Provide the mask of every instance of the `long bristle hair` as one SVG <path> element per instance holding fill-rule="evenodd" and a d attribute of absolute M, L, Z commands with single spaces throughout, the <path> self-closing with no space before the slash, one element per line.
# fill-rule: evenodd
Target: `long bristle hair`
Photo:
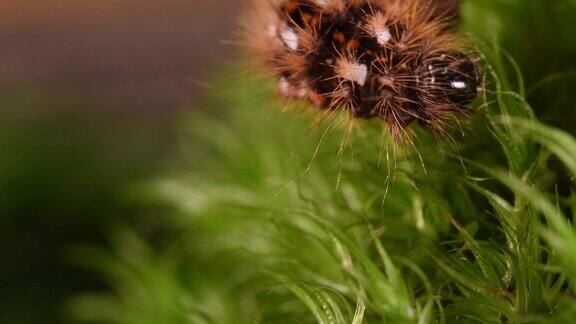
<path fill-rule="evenodd" d="M 466 44 L 451 30 L 453 11 L 439 11 L 432 0 L 253 0 L 249 15 L 244 20 L 245 33 L 249 50 L 259 65 L 277 77 L 279 95 L 308 101 L 321 109 L 330 110 L 345 109 L 352 118 L 379 118 L 386 122 L 393 136 L 398 139 L 404 133 L 408 125 L 415 121 L 434 132 L 442 130 L 451 117 L 468 113 L 467 105 L 474 99 L 481 88 L 481 78 L 476 61 L 470 57 Z"/>

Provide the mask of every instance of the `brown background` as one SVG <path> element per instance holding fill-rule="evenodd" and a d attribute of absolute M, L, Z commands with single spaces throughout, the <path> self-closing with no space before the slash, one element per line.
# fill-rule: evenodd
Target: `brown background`
<path fill-rule="evenodd" d="M 61 97 L 76 99 L 94 106 L 122 107 L 126 109 L 162 111 L 171 111 L 188 103 L 197 96 L 210 67 L 233 55 L 234 48 L 225 41 L 232 34 L 240 2 L 231 0 L 166 0 L 162 1 L 130 0 L 0 0 L 0 90 L 34 90 Z"/>
<path fill-rule="evenodd" d="M 232 56 L 235 50 L 229 41 L 235 28 L 241 1 L 234 0 L 68 0 L 0 0 L 0 89 L 33 89 L 53 95 L 80 100 L 94 106 L 141 110 L 152 112 L 169 112 L 193 101 L 200 93 L 210 67 Z M 445 8 L 453 7 L 458 0 L 436 0 Z"/>

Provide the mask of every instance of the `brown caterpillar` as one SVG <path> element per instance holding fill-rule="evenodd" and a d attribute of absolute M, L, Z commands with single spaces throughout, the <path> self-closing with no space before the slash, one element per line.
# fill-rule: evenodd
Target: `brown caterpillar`
<path fill-rule="evenodd" d="M 346 109 L 354 118 L 380 118 L 388 124 L 393 135 L 397 135 L 415 120 L 432 131 L 441 129 L 447 119 L 457 113 L 467 113 L 466 106 L 477 96 L 481 83 L 481 77 L 476 61 L 467 56 L 465 43 L 451 31 L 448 17 L 453 12 L 439 13 L 431 0 L 262 0 L 254 3 L 252 14 L 246 19 L 246 29 L 251 49 L 264 65 L 278 77 L 279 93 L 284 96 L 304 99 L 323 109 Z"/>

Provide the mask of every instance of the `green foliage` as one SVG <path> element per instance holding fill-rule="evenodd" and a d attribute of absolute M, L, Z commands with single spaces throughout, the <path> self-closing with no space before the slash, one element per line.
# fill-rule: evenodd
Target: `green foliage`
<path fill-rule="evenodd" d="M 141 211 L 125 204 L 118 196 L 127 184 L 150 176 L 155 162 L 150 156 L 160 156 L 160 146 L 134 123 L 120 117 L 119 111 L 109 114 L 86 106 L 60 100 L 29 90 L 7 90 L 0 86 L 0 109 L 2 113 L 0 120 L 0 241 L 0 323 L 62 323 L 61 307 L 68 299 L 82 291 L 98 287 L 100 281 L 87 270 L 76 267 L 66 260 L 62 253 L 69 245 L 78 243 L 105 244 L 104 228 L 109 221 L 120 217 L 128 221 L 132 216 L 140 220 Z"/>
<path fill-rule="evenodd" d="M 542 124 L 537 117 L 558 101 L 544 102 L 549 92 L 537 88 L 530 94 L 540 106 L 534 111 L 526 89 L 550 78 L 548 70 L 561 65 L 566 57 L 549 55 L 546 67 L 525 53 L 515 52 L 525 40 L 526 32 L 515 25 L 522 16 L 535 19 L 526 29 L 535 32 L 539 26 L 562 26 L 568 23 L 549 13 L 575 14 L 576 2 L 565 0 L 468 1 L 463 11 L 468 31 L 495 37 L 478 41 L 486 61 L 487 90 L 472 121 L 440 142 L 417 128 L 413 144 L 393 145 L 378 121 L 360 122 L 351 130 L 340 126 L 343 116 L 331 115 L 311 128 L 311 121 L 319 112 L 299 114 L 278 110 L 284 103 L 269 99 L 261 80 L 219 81 L 207 102 L 208 107 L 219 107 L 218 114 L 194 114 L 183 122 L 181 161 L 170 166 L 169 174 L 136 189 L 133 199 L 164 204 L 169 211 L 157 225 L 165 231 L 162 239 L 145 242 L 130 230 L 119 230 L 114 235 L 112 252 L 107 249 L 78 248 L 76 258 L 105 273 L 113 289 L 103 294 L 80 297 L 71 303 L 74 314 L 80 319 L 125 323 L 291 323 L 295 322 L 344 323 L 494 323 L 563 323 L 576 316 L 576 232 L 571 224 L 576 205 L 572 188 L 576 171 L 576 139 L 564 130 Z M 573 95 L 562 86 L 555 87 L 554 97 L 573 103 Z M 542 44 L 552 36 L 534 32 L 534 44 Z"/>

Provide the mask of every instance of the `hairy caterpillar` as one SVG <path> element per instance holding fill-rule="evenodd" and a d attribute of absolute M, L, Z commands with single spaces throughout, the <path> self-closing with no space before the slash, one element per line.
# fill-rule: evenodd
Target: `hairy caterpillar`
<path fill-rule="evenodd" d="M 398 135 L 415 120 L 432 131 L 441 129 L 447 118 L 457 113 L 467 113 L 466 107 L 477 95 L 482 81 L 476 61 L 467 56 L 465 43 L 450 30 L 449 12 L 439 14 L 432 0 L 261 0 L 256 2 L 246 24 L 251 49 L 264 65 L 277 76 L 279 93 L 283 96 L 304 99 L 325 110 L 346 109 L 353 118 L 380 118 L 387 123 L 393 135 Z"/>

